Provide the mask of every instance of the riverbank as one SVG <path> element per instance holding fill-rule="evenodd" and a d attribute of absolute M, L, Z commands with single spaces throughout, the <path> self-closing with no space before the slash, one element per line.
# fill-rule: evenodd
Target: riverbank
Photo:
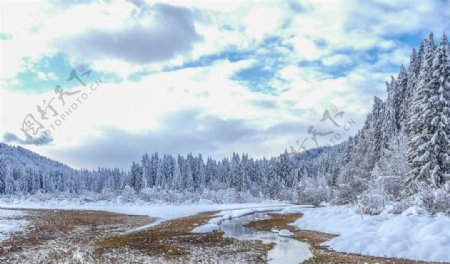
<path fill-rule="evenodd" d="M 442 214 L 431 215 L 417 207 L 411 207 L 400 214 L 392 214 L 388 209 L 377 215 L 371 215 L 361 214 L 357 207 L 347 206 L 330 206 L 314 208 L 301 208 L 297 210 L 292 207 L 290 213 L 298 212 L 305 214 L 291 225 L 300 230 L 309 230 L 338 235 L 321 244 L 335 251 L 351 253 L 360 255 L 433 262 L 442 263 L 450 263 L 450 217 Z"/>
<path fill-rule="evenodd" d="M 427 263 L 410 260 L 365 256 L 356 254 L 352 254 L 334 251 L 327 247 L 321 246 L 322 243 L 328 241 L 337 236 L 330 234 L 314 231 L 304 230 L 300 230 L 290 224 L 294 222 L 304 215 L 301 213 L 286 214 L 272 213 L 270 218 L 251 222 L 246 225 L 247 227 L 262 231 L 267 231 L 286 229 L 290 231 L 294 234 L 293 238 L 303 242 L 307 242 L 308 243 L 313 254 L 313 257 L 305 261 L 306 264 L 321 263 L 395 263 L 399 264 L 420 263 Z"/>

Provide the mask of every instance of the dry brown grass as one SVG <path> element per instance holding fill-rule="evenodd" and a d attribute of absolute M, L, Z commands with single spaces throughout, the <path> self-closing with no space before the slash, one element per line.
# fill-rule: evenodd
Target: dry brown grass
<path fill-rule="evenodd" d="M 117 263 L 229 263 L 267 263 L 267 253 L 273 246 L 253 241 L 242 241 L 224 237 L 220 231 L 210 234 L 197 234 L 190 232 L 194 227 L 204 224 L 212 217 L 215 212 L 211 212 L 164 222 L 157 226 L 145 229 L 135 229 L 147 225 L 154 220 L 143 216 L 133 216 L 93 211 L 37 210 L 28 210 L 26 219 L 31 222 L 29 229 L 21 233 L 14 234 L 9 241 L 0 244 L 0 263 Z"/>
<path fill-rule="evenodd" d="M 284 229 L 290 227 L 288 224 L 293 222 L 302 216 L 303 215 L 299 213 L 297 214 L 277 214 L 271 213 L 273 214 L 267 214 L 271 217 L 268 219 L 259 220 L 255 221 L 252 221 L 245 225 L 247 227 L 253 228 L 257 230 L 270 231 L 274 228 L 279 229 Z"/>
<path fill-rule="evenodd" d="M 267 251 L 271 249 L 272 245 L 264 245 L 261 243 L 255 243 L 247 241 L 239 241 L 234 239 L 223 237 L 222 232 L 216 232 L 208 234 L 196 234 L 191 232 L 194 227 L 200 225 L 204 224 L 212 217 L 215 212 L 208 212 L 189 217 L 182 218 L 166 222 L 158 226 L 158 228 L 152 228 L 142 231 L 125 235 L 112 236 L 103 240 L 98 243 L 95 252 L 96 255 L 102 255 L 106 252 L 125 247 L 130 249 L 139 251 L 144 254 L 155 256 L 163 256 L 167 258 L 176 258 L 182 260 L 184 256 L 191 254 L 192 248 L 205 249 L 212 248 L 210 249 L 218 248 L 216 253 L 226 255 L 234 252 L 227 251 L 226 248 L 237 251 L 245 251 L 252 250 L 257 253 L 256 261 L 265 262 Z"/>
<path fill-rule="evenodd" d="M 151 228 L 137 232 L 123 235 L 117 235 L 109 237 L 99 241 L 96 245 L 95 254 L 102 254 L 105 252 L 124 247 L 144 252 L 153 255 L 177 256 L 187 254 L 186 250 L 172 242 L 176 238 L 183 238 L 187 239 L 196 235 L 190 232 L 194 226 L 204 224 L 210 216 L 207 214 L 202 214 L 193 217 L 189 217 L 163 223 L 156 228 Z M 210 236 L 205 236 L 207 240 Z M 211 235 L 215 236 L 216 234 Z"/>
<path fill-rule="evenodd" d="M 68 242 L 82 242 L 91 240 L 107 233 L 111 233 L 124 231 L 131 227 L 135 227 L 149 223 L 155 220 L 145 216 L 137 216 L 117 214 L 99 211 L 52 210 L 28 210 L 25 219 L 31 223 L 27 229 L 21 232 L 12 235 L 9 240 L 5 241 L 0 244 L 0 257 L 9 253 L 18 252 L 31 247 L 41 245 L 51 240 L 64 239 Z"/>

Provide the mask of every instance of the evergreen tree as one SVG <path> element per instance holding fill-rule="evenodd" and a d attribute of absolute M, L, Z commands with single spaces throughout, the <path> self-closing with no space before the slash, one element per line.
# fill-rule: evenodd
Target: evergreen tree
<path fill-rule="evenodd" d="M 152 179 L 151 172 L 151 164 L 150 159 L 147 153 L 143 155 L 141 163 L 141 166 L 143 170 L 143 173 L 144 187 L 153 187 L 154 183 Z"/>
<path fill-rule="evenodd" d="M 450 165 L 450 159 L 449 155 L 450 147 L 450 85 L 449 46 L 447 37 L 443 35 L 439 45 L 436 50 L 432 66 L 432 77 L 429 84 L 430 86 L 430 90 L 433 92 L 430 98 L 431 116 L 433 116 L 430 123 L 429 133 L 431 133 L 431 142 L 426 146 L 430 148 L 429 162 L 431 171 L 431 181 L 434 187 L 442 187 L 444 183 L 444 180 L 449 171 Z"/>
<path fill-rule="evenodd" d="M 450 98 L 448 88 L 448 42 L 444 35 L 436 52 L 432 36 L 431 34 L 430 37 L 424 44 L 424 53 L 418 81 L 418 86 L 413 100 L 412 107 L 413 112 L 410 119 L 410 144 L 408 154 L 408 160 L 411 170 L 407 185 L 412 191 L 417 189 L 418 182 L 423 182 L 428 185 L 435 187 L 443 186 L 444 181 L 444 177 L 448 172 L 448 151 L 450 146 L 448 137 L 450 134 L 448 121 L 449 113 L 449 106 Z"/>
<path fill-rule="evenodd" d="M 144 185 L 143 182 L 143 177 L 142 179 L 143 173 L 142 168 L 137 163 L 133 162 L 130 173 L 129 186 L 132 188 L 136 191 L 141 191 Z"/>
<path fill-rule="evenodd" d="M 0 194 L 4 194 L 6 191 L 6 186 L 7 170 L 6 163 L 5 163 L 3 155 L 0 154 Z"/>
<path fill-rule="evenodd" d="M 193 174 L 190 162 L 187 160 L 185 161 L 185 165 L 184 174 L 185 172 L 184 179 L 184 187 L 185 187 L 187 191 L 192 192 L 195 190 L 195 186 Z"/>
<path fill-rule="evenodd" d="M 237 191 L 241 191 L 243 186 L 242 178 L 243 169 L 241 161 L 239 156 L 237 153 L 233 153 L 230 166 L 231 172 L 230 170 L 231 175 L 230 176 L 231 178 L 229 184 L 230 188 L 234 188 Z"/>
<path fill-rule="evenodd" d="M 398 97 L 402 96 L 398 92 L 398 84 L 392 76 L 391 79 L 391 83 L 386 83 L 388 95 L 385 106 L 383 119 L 382 134 L 381 148 L 387 147 L 387 143 L 392 136 L 397 133 L 397 122 L 396 118 L 397 113 L 397 109 L 399 109 L 398 102 Z"/>
<path fill-rule="evenodd" d="M 175 161 L 174 168 L 172 183 L 171 185 L 173 190 L 180 190 L 183 188 L 183 184 L 182 173 L 181 171 L 179 162 L 180 158 L 178 158 L 178 161 Z"/>
<path fill-rule="evenodd" d="M 408 147 L 408 141 L 407 136 L 403 133 L 400 134 L 391 138 L 386 149 L 384 149 L 380 159 L 372 172 L 372 178 L 373 180 L 371 184 L 380 189 L 382 189 L 391 201 L 396 201 L 400 198 L 403 187 L 403 184 L 410 170 L 408 165 L 406 156 Z"/>
<path fill-rule="evenodd" d="M 406 131 L 405 128 L 407 121 L 407 113 L 409 105 L 408 99 L 408 74 L 404 66 L 401 65 L 399 74 L 397 78 L 397 91 L 395 99 L 394 97 L 393 107 L 395 110 L 395 114 L 396 130 L 398 131 L 402 130 Z"/>

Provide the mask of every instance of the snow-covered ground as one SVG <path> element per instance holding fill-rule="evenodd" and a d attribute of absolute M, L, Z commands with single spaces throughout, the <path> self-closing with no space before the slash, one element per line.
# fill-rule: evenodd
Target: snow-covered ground
<path fill-rule="evenodd" d="M 413 208 L 400 215 L 395 215 L 384 213 L 376 216 L 362 215 L 358 214 L 354 208 L 342 206 L 309 209 L 290 207 L 284 211 L 303 212 L 304 216 L 292 224 L 301 229 L 318 231 L 340 235 L 324 244 L 337 251 L 363 254 L 373 256 L 403 258 L 427 261 L 450 262 L 450 217 L 443 215 L 430 216 Z"/>
<path fill-rule="evenodd" d="M 292 237 L 295 235 L 292 232 L 286 229 L 283 229 L 279 231 L 278 234 L 279 236 L 286 237 Z"/>
<path fill-rule="evenodd" d="M 104 201 L 100 202 L 76 203 L 69 201 L 40 201 L 42 202 L 23 200 L 0 200 L 0 208 L 13 208 L 36 209 L 52 209 L 75 210 L 99 210 L 117 213 L 136 215 L 146 215 L 167 220 L 193 215 L 204 212 L 211 211 L 220 211 L 234 209 L 245 209 L 243 210 L 236 210 L 237 213 L 249 213 L 246 209 L 258 210 L 255 208 L 259 208 L 287 206 L 288 205 L 279 202 L 269 201 L 261 203 L 234 203 L 218 204 L 207 201 L 191 204 L 160 204 L 138 203 L 128 203 L 130 204 L 108 202 Z"/>
<path fill-rule="evenodd" d="M 282 209 L 286 208 L 286 205 L 274 206 L 267 205 L 263 206 L 260 204 L 256 207 L 241 209 L 227 210 L 217 213 L 215 217 L 209 220 L 207 224 L 194 228 L 193 231 L 195 233 L 210 233 L 219 230 L 219 226 L 222 221 L 227 220 L 261 212 L 278 211 L 282 210 Z"/>
<path fill-rule="evenodd" d="M 14 210 L 0 209 L 0 242 L 8 239 L 12 233 L 19 231 L 26 227 L 28 223 L 27 221 L 18 219 L 16 218 L 21 217 L 25 214 L 23 212 L 18 210 Z"/>
<path fill-rule="evenodd" d="M 295 212 L 303 208 L 308 208 L 313 206 L 307 205 L 303 205 L 297 206 L 282 204 L 278 205 L 268 204 L 258 204 L 252 207 L 246 205 L 252 205 L 250 204 L 244 204 L 243 209 L 237 209 L 225 210 L 217 213 L 215 217 L 209 220 L 207 224 L 194 228 L 193 231 L 195 233 L 210 233 L 219 230 L 219 226 L 222 221 L 241 217 L 252 214 L 264 212 L 279 211 L 283 213 L 290 213 L 291 211 Z"/>

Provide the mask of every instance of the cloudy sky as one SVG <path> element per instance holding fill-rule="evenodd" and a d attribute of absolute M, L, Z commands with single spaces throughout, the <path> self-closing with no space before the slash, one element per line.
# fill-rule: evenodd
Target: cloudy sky
<path fill-rule="evenodd" d="M 230 156 L 232 152 L 245 152 L 255 157 L 269 157 L 302 144 L 307 148 L 336 142 L 354 133 L 363 125 L 364 117 L 371 107 L 373 96 L 385 97 L 385 81 L 397 73 L 401 64 L 407 64 L 412 49 L 432 31 L 438 36 L 449 31 L 450 5 L 449 0 L 397 1 L 336 0 L 284 1 L 149 1 L 141 0 L 119 1 L 2 1 L 0 5 L 0 101 L 0 133 L 4 142 L 22 146 L 77 168 L 93 168 L 100 166 L 128 168 L 132 160 L 139 160 L 144 152 L 177 153 L 199 153 L 216 158 Z M 51 135 L 35 145 L 36 139 L 46 133 Z M 326 110 L 332 119 L 323 119 Z M 315 143 L 312 137 L 314 131 L 318 133 Z M 353 125 L 343 128 L 350 119 Z"/>

